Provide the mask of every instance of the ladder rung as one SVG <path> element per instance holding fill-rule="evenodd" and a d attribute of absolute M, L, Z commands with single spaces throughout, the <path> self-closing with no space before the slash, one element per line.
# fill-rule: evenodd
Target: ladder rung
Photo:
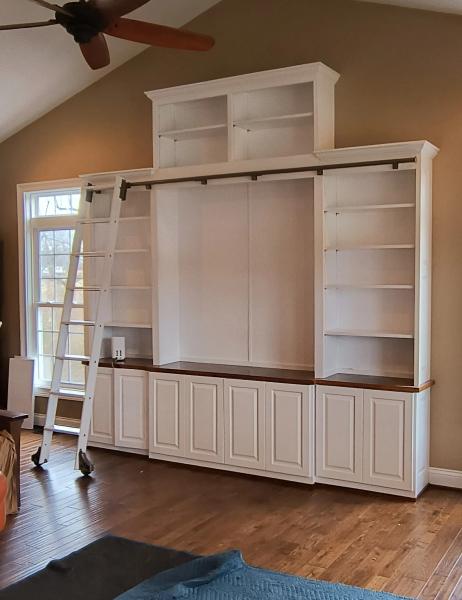
<path fill-rule="evenodd" d="M 68 288 L 72 291 L 85 291 L 89 292 L 92 291 L 97 292 L 102 290 L 102 288 L 101 287 L 93 286 L 78 286 L 80 287 Z"/>
<path fill-rule="evenodd" d="M 51 394 L 54 395 L 58 395 L 59 397 L 66 398 L 70 398 L 72 399 L 77 398 L 84 399 L 85 397 L 85 390 L 78 389 L 80 390 L 69 389 L 65 388 L 67 389 L 60 389 L 58 393 L 52 391 Z"/>
<path fill-rule="evenodd" d="M 84 257 L 91 258 L 106 257 L 106 253 L 104 252 L 92 251 L 88 251 L 86 252 L 82 252 L 74 253 L 70 254 L 75 257 Z"/>
<path fill-rule="evenodd" d="M 83 224 L 81 225 L 89 224 L 93 224 L 110 223 L 112 219 L 105 217 L 107 218 L 95 218 L 83 219 L 76 222 L 79 224 Z"/>
<path fill-rule="evenodd" d="M 64 354 L 66 355 L 59 357 L 55 357 L 58 359 L 68 361 L 73 361 L 78 362 L 89 361 L 90 357 L 89 356 L 81 355 L 72 355 Z"/>
<path fill-rule="evenodd" d="M 63 321 L 63 324 L 69 326 L 87 326 L 92 327 L 90 326 L 95 326 L 96 323 L 94 321 L 84 320 L 71 320 L 69 321 Z"/>

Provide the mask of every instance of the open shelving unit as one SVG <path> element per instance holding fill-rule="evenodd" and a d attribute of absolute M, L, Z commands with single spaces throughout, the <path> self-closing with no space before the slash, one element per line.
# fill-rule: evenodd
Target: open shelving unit
<path fill-rule="evenodd" d="M 319 189 L 321 199 L 318 212 L 318 245 L 320 258 L 317 277 L 318 310 L 317 317 L 317 376 L 327 377 L 337 373 L 410 378 L 417 384 L 429 378 L 429 338 L 427 329 L 429 321 L 429 303 L 427 283 L 430 277 L 428 254 L 431 250 L 430 208 L 427 192 L 421 188 L 434 151 L 428 147 L 416 165 L 384 166 L 335 170 L 324 173 Z M 339 162 L 344 158 L 346 151 L 338 151 Z M 335 158 L 336 150 L 322 154 Z"/>
<path fill-rule="evenodd" d="M 126 341 L 126 356 L 135 358 L 150 355 L 152 351 L 152 282 L 151 271 L 152 263 L 151 208 L 151 197 L 148 191 L 138 190 L 132 194 L 131 201 L 123 204 L 119 224 L 117 244 L 114 259 L 111 287 L 106 318 L 106 326 L 102 348 L 102 356 L 110 356 L 110 338 L 114 336 L 124 337 Z M 105 219 L 109 213 L 112 188 L 97 196 L 97 200 L 92 203 L 91 218 L 102 221 L 88 224 L 84 243 L 88 251 L 98 253 L 105 245 L 105 237 L 109 227 Z M 97 294 L 89 290 L 92 285 L 96 286 L 101 277 L 102 260 L 96 259 L 88 262 L 84 276 L 86 281 L 86 297 L 85 302 L 87 319 L 93 319 Z M 88 330 L 88 345 L 91 345 L 91 330 Z M 92 181 L 99 184 L 100 177 L 95 177 Z"/>
<path fill-rule="evenodd" d="M 153 91 L 146 93 L 153 103 L 154 143 L 154 166 L 158 168 L 180 167 L 303 155 L 310 155 L 313 151 L 332 147 L 334 135 L 334 88 L 339 75 L 320 62 L 217 80 L 199 85 L 195 84 Z"/>

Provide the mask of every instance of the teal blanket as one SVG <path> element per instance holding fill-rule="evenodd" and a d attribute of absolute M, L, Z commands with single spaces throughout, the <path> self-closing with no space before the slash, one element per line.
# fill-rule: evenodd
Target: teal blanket
<path fill-rule="evenodd" d="M 245 563 L 239 551 L 231 551 L 222 554 L 198 558 L 152 577 L 116 598 L 116 600 L 247 600 L 397 600 L 399 597 L 382 592 L 375 592 L 349 586 L 301 578 L 252 567 Z"/>

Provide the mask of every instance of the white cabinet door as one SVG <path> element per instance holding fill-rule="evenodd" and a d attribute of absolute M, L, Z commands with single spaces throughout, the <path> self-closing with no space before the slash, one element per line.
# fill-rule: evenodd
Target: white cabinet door
<path fill-rule="evenodd" d="M 185 455 L 185 436 L 184 403 L 182 396 L 182 379 L 180 375 L 160 373 L 156 374 L 150 373 L 149 408 L 150 417 L 149 422 L 149 452 L 181 457 Z"/>
<path fill-rule="evenodd" d="M 265 383 L 242 380 L 225 380 L 224 385 L 225 439 L 225 464 L 265 470 Z"/>
<path fill-rule="evenodd" d="M 110 445 L 114 445 L 114 413 L 113 406 L 114 402 L 113 389 L 113 369 L 99 368 L 97 375 L 95 393 L 93 404 L 92 417 L 90 429 L 89 442 L 95 442 Z"/>
<path fill-rule="evenodd" d="M 220 463 L 224 463 L 224 439 L 223 416 L 223 380 L 218 378 L 188 376 L 183 379 L 184 387 L 186 435 L 185 457 L 193 459 Z"/>
<path fill-rule="evenodd" d="M 405 393 L 365 390 L 364 399 L 364 483 L 397 489 L 411 490 L 412 486 L 412 413 L 413 395 Z"/>
<path fill-rule="evenodd" d="M 147 423 L 147 403 L 146 382 L 147 376 L 147 372 L 127 369 L 115 369 L 114 374 L 114 399 L 115 421 L 115 446 L 144 450 L 148 448 Z"/>
<path fill-rule="evenodd" d="M 312 475 L 309 447 L 312 436 L 310 432 L 310 402 L 312 405 L 312 397 L 308 386 L 272 383 L 266 383 L 266 470 L 274 472 L 308 477 Z"/>
<path fill-rule="evenodd" d="M 362 482 L 363 430 L 363 390 L 339 387 L 317 386 L 316 413 L 316 456 L 317 476 L 354 482 Z"/>

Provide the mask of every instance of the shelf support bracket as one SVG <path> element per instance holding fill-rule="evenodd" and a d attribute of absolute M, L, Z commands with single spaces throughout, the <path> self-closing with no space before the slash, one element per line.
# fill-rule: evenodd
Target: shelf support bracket
<path fill-rule="evenodd" d="M 121 201 L 125 201 L 127 196 L 127 192 L 129 188 L 128 182 L 124 179 L 122 179 L 120 187 L 119 197 Z"/>

